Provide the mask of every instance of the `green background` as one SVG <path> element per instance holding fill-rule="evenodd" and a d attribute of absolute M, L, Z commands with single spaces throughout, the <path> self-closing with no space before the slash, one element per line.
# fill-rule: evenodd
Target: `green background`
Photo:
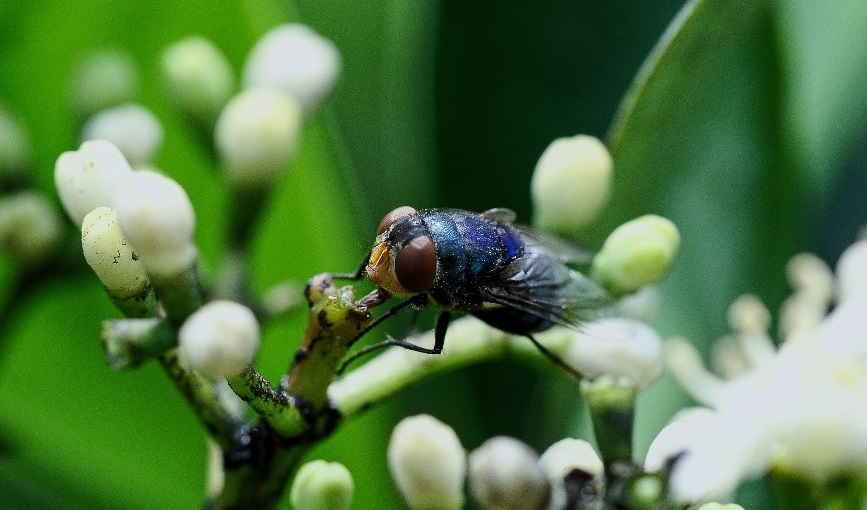
<path fill-rule="evenodd" d="M 205 149 L 169 108 L 155 66 L 164 47 L 189 34 L 211 37 L 238 71 L 256 38 L 285 20 L 302 20 L 336 43 L 343 57 L 343 74 L 328 108 L 307 123 L 298 159 L 277 188 L 255 242 L 253 279 L 258 290 L 288 279 L 302 281 L 319 272 L 355 269 L 382 214 L 399 205 L 484 209 L 505 205 L 530 218 L 529 183 L 535 161 L 552 139 L 584 132 L 609 139 L 615 159 L 615 191 L 599 225 L 582 240 L 592 248 L 618 223 L 647 212 L 666 215 L 680 227 L 684 242 L 678 264 L 664 284 L 658 328 L 663 335 L 685 334 L 702 346 L 725 332 L 726 305 L 742 292 L 756 292 L 775 310 L 785 295 L 784 261 L 801 250 L 814 250 L 832 264 L 865 221 L 867 94 L 867 4 L 858 0 L 709 0 L 697 2 L 667 31 L 683 2 L 625 0 L 514 2 L 399 0 L 215 1 L 40 0 L 0 4 L 0 101 L 25 123 L 31 141 L 38 186 L 55 198 L 51 174 L 57 155 L 78 145 L 69 102 L 70 73 L 88 52 L 109 46 L 129 50 L 139 65 L 141 84 L 137 99 L 159 115 L 167 137 L 155 163 L 186 187 L 197 211 L 197 239 L 205 268 L 214 268 L 224 247 L 226 192 Z M 13 312 L 0 329 L 0 509 L 199 508 L 204 484 L 205 440 L 192 414 L 154 364 L 126 373 L 114 373 L 104 364 L 98 338 L 101 320 L 117 316 L 94 277 L 84 270 L 48 282 L 23 297 L 9 295 L 13 266 L 0 257 L 0 302 Z M 356 508 L 396 508 L 400 504 L 386 477 L 384 446 L 395 422 L 408 414 L 429 412 L 455 427 L 467 449 L 496 434 L 512 434 L 541 450 L 555 440 L 583 429 L 575 386 L 557 373 L 539 374 L 518 366 L 496 363 L 429 380 L 342 428 L 309 456 L 344 462 L 357 478 Z M 640 452 L 675 409 L 688 402 L 667 377 L 642 396 L 637 438 Z M 301 316 L 268 325 L 258 368 L 275 382 L 285 368 L 301 334 Z"/>

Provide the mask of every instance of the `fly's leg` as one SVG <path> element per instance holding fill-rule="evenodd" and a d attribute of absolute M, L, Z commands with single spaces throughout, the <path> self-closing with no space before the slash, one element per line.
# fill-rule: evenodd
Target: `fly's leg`
<path fill-rule="evenodd" d="M 358 269 L 353 273 L 332 273 L 331 277 L 336 280 L 343 280 L 356 281 L 360 280 L 364 277 L 365 271 L 370 255 L 370 254 L 363 258 L 362 262 Z"/>
<path fill-rule="evenodd" d="M 573 375 L 579 381 L 583 379 L 583 375 L 564 361 L 561 357 L 544 346 L 540 343 L 529 333 L 525 333 L 525 335 L 541 353 L 554 363 Z"/>
<path fill-rule="evenodd" d="M 350 364 L 361 357 L 389 346 L 396 346 L 417 352 L 428 354 L 442 354 L 445 338 L 445 334 L 452 315 L 448 312 L 442 312 L 438 317 L 435 328 L 434 335 L 435 339 L 433 348 L 427 348 L 402 340 L 398 340 L 389 336 L 385 341 L 374 344 L 361 349 L 352 355 L 343 362 L 338 370 L 338 374 L 343 372 Z M 365 332 L 380 323 L 384 319 L 393 315 L 392 311 L 403 307 L 412 301 L 408 300 L 392 308 L 388 312 L 365 328 Z"/>

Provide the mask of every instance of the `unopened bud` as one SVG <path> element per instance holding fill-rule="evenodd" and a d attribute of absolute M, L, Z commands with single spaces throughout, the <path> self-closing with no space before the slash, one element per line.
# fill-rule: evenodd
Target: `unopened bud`
<path fill-rule="evenodd" d="M 551 445 L 542 455 L 539 462 L 552 487 L 551 500 L 548 508 L 552 510 L 564 510 L 568 508 L 601 509 L 604 486 L 604 465 L 591 445 L 586 441 L 567 437 Z M 577 506 L 579 502 L 583 505 Z"/>
<path fill-rule="evenodd" d="M 158 278 L 170 278 L 190 269 L 196 261 L 197 251 L 193 242 L 195 215 L 189 199 L 182 187 L 173 180 L 155 172 L 142 170 L 129 174 L 119 185 L 114 196 L 113 204 L 122 230 L 151 275 Z"/>
<path fill-rule="evenodd" d="M 86 261 L 96 274 L 115 303 L 129 317 L 142 317 L 155 309 L 151 286 L 145 267 L 121 231 L 115 211 L 107 207 L 100 207 L 88 214 L 82 223 L 82 246 Z"/>
<path fill-rule="evenodd" d="M 153 113 L 141 105 L 128 103 L 102 111 L 93 116 L 85 125 L 83 138 L 87 140 L 104 139 L 115 145 L 123 154 L 129 163 L 136 168 L 151 161 L 163 141 L 163 128 Z"/>
<path fill-rule="evenodd" d="M 711 503 L 706 503 L 698 507 L 697 510 L 745 510 L 742 506 L 733 503 L 725 504 L 714 502 L 709 502 Z"/>
<path fill-rule="evenodd" d="M 634 292 L 645 286 L 658 282 L 663 278 L 673 264 L 679 248 L 680 238 L 678 230 L 670 220 L 654 215 L 645 215 L 619 226 L 608 237 L 593 261 L 593 277 L 614 295 L 622 295 Z"/>
<path fill-rule="evenodd" d="M 475 501 L 485 510 L 541 510 L 547 508 L 550 492 L 549 482 L 539 466 L 536 453 L 525 444 L 513 438 L 500 436 L 488 440 L 469 455 L 468 489 Z"/>
<path fill-rule="evenodd" d="M 215 136 L 217 148 L 223 161 L 223 165 L 230 182 L 241 188 L 254 189 L 267 187 L 288 164 L 296 148 L 300 130 L 301 114 L 297 102 L 274 89 L 257 88 L 244 91 L 229 102 L 218 119 Z"/>
<path fill-rule="evenodd" d="M 190 36 L 172 45 L 164 52 L 162 60 L 162 71 L 166 89 L 170 99 L 178 110 L 202 127 L 212 128 L 220 112 L 231 96 L 235 86 L 234 73 L 226 57 L 216 45 L 208 39 L 200 36 Z"/>
<path fill-rule="evenodd" d="M 30 163 L 30 151 L 29 142 L 23 125 L 12 115 L 0 106 L 0 191 L 8 187 L 12 187 L 21 183 L 26 180 L 26 171 Z"/>
<path fill-rule="evenodd" d="M 706 408 L 695 408 L 688 415 L 684 414 L 677 417 L 660 431 L 652 442 L 645 457 L 644 470 L 648 472 L 658 472 L 667 468 L 672 461 L 703 439 L 702 433 L 707 429 L 709 423 L 716 419 L 716 412 Z"/>
<path fill-rule="evenodd" d="M 297 100 L 305 114 L 309 114 L 317 108 L 331 92 L 339 74 L 341 66 L 340 54 L 334 44 L 321 36 L 305 25 L 297 24 L 285 24 L 272 29 L 259 40 L 248 57 L 244 71 L 244 84 L 245 88 L 256 87 L 272 87 Z"/>
<path fill-rule="evenodd" d="M 349 510 L 352 505 L 354 486 L 352 477 L 348 469 L 340 463 L 317 460 L 305 464 L 299 470 L 292 484 L 290 495 L 291 506 L 296 510 Z"/>
<path fill-rule="evenodd" d="M 119 50 L 108 50 L 92 54 L 80 64 L 74 75 L 72 86 L 72 102 L 78 116 L 82 119 L 87 118 L 99 111 L 128 102 L 133 98 L 138 89 L 139 79 L 134 59 L 129 53 Z"/>
<path fill-rule="evenodd" d="M 214 301 L 203 306 L 186 320 L 178 332 L 179 344 L 192 367 L 204 374 L 215 378 L 231 376 L 239 374 L 251 363 L 258 349 L 260 341 L 260 328 L 255 316 L 246 306 L 230 301 Z"/>
<path fill-rule="evenodd" d="M 594 137 L 585 135 L 580 135 L 570 138 L 560 138 L 551 143 L 541 156 L 536 166 L 531 185 L 534 206 L 536 226 L 542 229 L 570 236 L 577 234 L 596 219 L 597 215 L 607 202 L 610 194 L 613 161 L 607 149 L 601 141 Z"/>
<path fill-rule="evenodd" d="M 71 151 L 61 154 L 56 163 L 54 177 L 62 205 L 76 226 L 80 226 L 85 216 L 95 208 L 112 205 L 112 197 L 120 181 L 132 173 L 132 169 L 118 148 L 106 140 L 94 140 L 82 143 L 78 151 Z"/>
<path fill-rule="evenodd" d="M 464 499 L 462 488 L 466 474 L 466 454 L 457 436 L 452 428 L 428 415 L 419 415 L 402 420 L 393 430 L 388 447 L 388 462 L 392 478 L 410 510 L 456 510 L 462 507 Z"/>
<path fill-rule="evenodd" d="M 62 232 L 62 227 L 57 213 L 47 199 L 34 192 L 26 191 L 4 198 L 0 204 L 0 247 L 23 267 L 37 267 L 53 257 L 60 243 Z"/>
<path fill-rule="evenodd" d="M 610 318 L 588 323 L 577 333 L 568 350 L 567 361 L 583 375 L 592 379 L 606 375 L 616 379 L 625 378 L 643 390 L 658 378 L 662 371 L 662 350 L 660 337 L 654 330 L 642 322 L 621 318 Z"/>

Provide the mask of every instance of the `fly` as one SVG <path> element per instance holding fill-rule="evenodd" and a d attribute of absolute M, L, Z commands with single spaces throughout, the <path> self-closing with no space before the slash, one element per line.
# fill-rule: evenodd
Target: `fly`
<path fill-rule="evenodd" d="M 436 322 L 433 348 L 428 348 L 392 338 L 356 352 L 345 364 L 375 349 L 394 344 L 421 353 L 440 354 L 443 350 L 447 327 L 454 312 L 468 313 L 505 332 L 526 336 L 544 355 L 576 376 L 581 376 L 555 354 L 539 343 L 532 335 L 556 324 L 574 327 L 596 317 L 611 303 L 611 299 L 602 288 L 571 266 L 589 262 L 589 255 L 562 240 L 515 223 L 515 213 L 507 209 L 492 209 L 481 214 L 457 209 L 419 210 L 404 205 L 388 213 L 380 223 L 371 253 L 356 273 L 333 276 L 354 280 L 366 277 L 378 287 L 361 300 L 368 308 L 381 304 L 392 296 L 405 299 L 373 322 L 365 331 L 369 330 L 409 305 L 416 307 L 435 306 L 441 310 Z"/>

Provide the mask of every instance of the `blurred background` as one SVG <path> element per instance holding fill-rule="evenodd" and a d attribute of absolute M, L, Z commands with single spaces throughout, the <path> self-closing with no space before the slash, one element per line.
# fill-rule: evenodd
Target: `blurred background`
<path fill-rule="evenodd" d="M 27 129 L 37 186 L 57 202 L 52 175 L 56 156 L 80 143 L 69 97 L 75 68 L 90 52 L 111 47 L 130 52 L 140 72 L 136 100 L 154 111 L 164 126 L 165 142 L 154 163 L 186 187 L 198 214 L 197 239 L 205 270 L 212 269 L 225 247 L 226 192 L 209 151 L 168 105 L 157 65 L 165 46 L 196 33 L 212 39 L 239 72 L 252 45 L 265 31 L 285 21 L 301 21 L 335 42 L 343 57 L 343 74 L 326 110 L 307 122 L 298 158 L 277 189 L 255 240 L 253 280 L 260 290 L 288 279 L 303 282 L 317 272 L 353 270 L 364 256 L 380 217 L 397 206 L 513 209 L 530 222 L 529 183 L 536 160 L 552 139 L 586 132 L 604 139 L 632 80 L 682 6 L 680 0 L 553 0 L 542 4 L 469 0 L 191 0 L 182 3 L 169 0 L 0 2 L 0 101 Z M 703 346 L 726 331 L 726 306 L 740 293 L 755 292 L 775 311 L 787 292 L 783 268 L 788 257 L 808 249 L 833 264 L 867 219 L 864 197 L 867 189 L 867 6 L 858 0 L 703 1 L 696 4 L 713 14 L 685 27 L 676 59 L 658 68 L 657 77 L 636 99 L 612 149 L 615 157 L 614 195 L 598 226 L 579 241 L 594 249 L 618 223 L 647 212 L 668 216 L 680 227 L 684 245 L 678 264 L 663 286 L 657 329 L 665 336 L 682 333 Z M 205 435 L 171 384 L 152 363 L 129 373 L 115 373 L 105 364 L 98 336 L 102 319 L 118 317 L 90 270 L 71 271 L 22 294 L 13 293 L 14 267 L 0 254 L 0 500 L 2 509 L 135 509 L 200 507 L 205 482 Z M 576 386 L 556 371 L 542 374 L 511 363 L 497 363 L 431 379 L 346 425 L 308 456 L 344 462 L 356 478 L 356 508 L 398 508 L 400 503 L 386 476 L 385 444 L 395 422 L 408 414 L 430 413 L 454 427 L 468 450 L 494 435 L 509 433 L 542 450 L 558 438 L 587 433 Z M 303 329 L 304 314 L 269 325 L 257 367 L 275 383 L 287 366 Z M 686 398 L 666 376 L 642 397 L 637 434 L 639 452 Z"/>

